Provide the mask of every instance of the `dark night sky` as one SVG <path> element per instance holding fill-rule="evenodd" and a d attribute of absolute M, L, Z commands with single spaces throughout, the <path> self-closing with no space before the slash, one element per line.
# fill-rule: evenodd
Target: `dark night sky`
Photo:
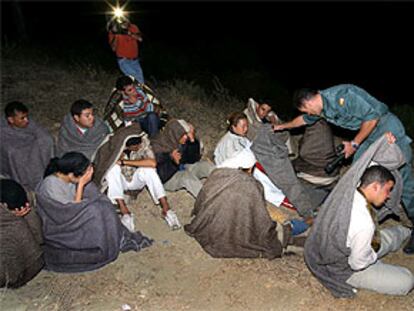
<path fill-rule="evenodd" d="M 146 47 L 157 44 L 163 47 L 164 54 L 175 51 L 195 61 L 186 64 L 188 70 L 202 68 L 218 74 L 222 71 L 228 70 L 236 72 L 248 67 L 267 71 L 274 79 L 280 81 L 290 89 L 305 86 L 323 88 L 339 83 L 354 83 L 366 88 L 375 95 L 391 104 L 395 101 L 412 101 L 409 91 L 412 87 L 414 68 L 413 56 L 414 2 L 337 2 L 331 1 L 313 2 L 309 1 L 297 2 L 266 1 L 257 3 L 248 1 L 240 2 L 232 1 L 223 3 L 215 1 L 205 2 L 186 1 L 182 2 L 156 2 L 130 1 L 128 9 L 137 11 L 131 18 L 141 29 L 145 39 L 142 49 L 142 56 L 146 58 Z M 59 40 L 74 45 L 86 42 L 110 53 L 106 40 L 105 17 L 101 14 L 108 8 L 104 1 L 61 2 L 55 1 L 40 2 L 22 1 L 21 6 L 31 39 L 39 44 L 56 44 Z M 13 17 L 10 8 L 10 2 L 2 3 L 2 39 L 14 40 L 15 35 Z"/>

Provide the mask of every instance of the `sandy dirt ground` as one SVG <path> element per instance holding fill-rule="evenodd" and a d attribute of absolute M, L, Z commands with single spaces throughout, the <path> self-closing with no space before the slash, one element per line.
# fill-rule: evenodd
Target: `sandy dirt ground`
<path fill-rule="evenodd" d="M 185 234 L 184 230 L 170 231 L 160 215 L 160 209 L 153 204 L 147 191 L 143 190 L 130 204 L 136 219 L 136 226 L 141 232 L 155 240 L 154 245 L 137 253 L 131 252 L 120 254 L 117 260 L 97 271 L 78 274 L 61 274 L 42 271 L 31 281 L 20 289 L 0 289 L 0 310 L 115 310 L 160 310 L 383 310 L 414 310 L 414 293 L 401 297 L 386 296 L 363 290 L 353 299 L 336 299 L 311 275 L 304 262 L 301 248 L 291 248 L 288 256 L 270 261 L 266 259 L 215 259 L 206 254 L 196 241 Z M 2 104 L 12 100 L 20 100 L 28 104 L 33 117 L 56 134 L 61 119 L 73 101 L 79 98 L 86 98 L 95 104 L 99 110 L 103 107 L 117 75 L 98 72 L 84 66 L 70 70 L 49 64 L 47 60 L 35 62 L 27 59 L 25 64 L 10 58 L 2 61 Z M 227 112 L 244 104 L 239 102 L 221 103 L 213 100 L 209 103 L 197 97 L 199 93 L 189 96 L 179 92 L 185 87 L 176 86 L 164 86 L 159 92 L 173 115 L 188 119 L 196 125 L 209 153 L 225 130 L 224 119 Z M 170 204 L 176 211 L 183 224 L 190 222 L 194 199 L 185 190 L 167 194 Z M 401 250 L 386 257 L 384 261 L 405 266 L 414 271 L 414 257 L 405 256 Z"/>

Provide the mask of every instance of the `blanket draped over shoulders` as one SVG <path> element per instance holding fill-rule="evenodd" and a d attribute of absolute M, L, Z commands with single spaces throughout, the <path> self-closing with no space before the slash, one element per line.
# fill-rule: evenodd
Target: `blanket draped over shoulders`
<path fill-rule="evenodd" d="M 71 114 L 67 113 L 64 118 L 58 135 L 57 148 L 57 156 L 59 157 L 68 152 L 74 151 L 83 153 L 88 159 L 93 160 L 96 151 L 105 138 L 109 133 L 109 129 L 105 123 L 100 118 L 96 117 L 93 127 L 87 130 L 83 135 L 79 132 Z"/>
<path fill-rule="evenodd" d="M 297 209 L 299 214 L 302 216 L 307 217 L 312 215 L 312 211 L 317 208 L 311 199 L 309 192 L 305 189 L 298 179 L 288 156 L 288 150 L 284 140 L 284 136 L 280 133 L 274 132 L 269 124 L 265 124 L 260 129 L 253 142 L 251 149 L 254 153 L 258 161 L 264 168 L 268 177 L 288 198 Z"/>
<path fill-rule="evenodd" d="M 277 237 L 276 224 L 271 219 L 268 213 L 261 184 L 248 174 L 240 170 L 227 168 L 220 168 L 213 171 L 206 181 L 197 198 L 193 212 L 194 217 L 190 224 L 185 225 L 185 232 L 196 239 L 207 253 L 214 257 L 256 258 L 261 257 L 271 259 L 281 256 L 282 250 L 281 244 Z"/>
<path fill-rule="evenodd" d="M 349 227 L 354 193 L 363 174 L 372 161 L 389 169 L 396 178 L 396 182 L 388 200 L 378 212 L 378 216 L 384 214 L 384 210 L 393 211 L 398 214 L 401 207 L 400 202 L 402 191 L 402 178 L 397 169 L 405 162 L 404 157 L 397 144 L 389 144 L 385 136 L 382 136 L 359 158 L 343 176 L 322 205 L 305 244 L 305 260 L 310 270 L 331 292 L 336 297 L 351 297 L 355 295 L 350 285 L 345 282 L 353 273 L 348 263 L 348 258 L 350 254 L 350 248 L 346 247 L 346 243 Z"/>
<path fill-rule="evenodd" d="M 179 148 L 179 140 L 186 132 L 184 128 L 180 125 L 179 121 L 175 119 L 171 119 L 166 125 L 163 131 L 162 131 L 155 136 L 154 139 L 151 139 L 151 145 L 153 149 L 154 153 L 171 153 L 175 149 Z"/>
<path fill-rule="evenodd" d="M 108 170 L 113 167 L 113 166 L 120 157 L 125 147 L 127 140 L 132 137 L 138 137 L 144 134 L 139 124 L 134 122 L 132 125 L 125 127 L 119 129 L 110 135 L 108 140 L 100 146 L 96 153 L 94 161 L 96 165 L 93 178 L 95 183 L 97 184 L 101 191 L 105 190 L 107 187 L 105 183 L 104 178 Z"/>
<path fill-rule="evenodd" d="M 31 119 L 27 128 L 16 128 L 10 127 L 5 118 L 1 116 L 0 121 L 0 129 L 1 145 L 0 152 L 1 156 L 0 169 L 0 173 L 18 182 L 28 191 L 34 190 L 38 184 L 42 179 L 45 169 L 48 164 L 50 159 L 54 156 L 54 142 L 52 137 L 49 132 L 32 120 Z"/>
<path fill-rule="evenodd" d="M 41 246 L 43 240 L 42 236 L 40 219 L 33 208 L 31 212 L 23 217 L 17 217 L 4 205 L 0 203 L 0 287 L 18 287 L 23 285 L 34 277 L 43 267 L 42 251 Z"/>
<path fill-rule="evenodd" d="M 42 221 L 45 244 L 44 253 L 45 265 L 48 270 L 60 272 L 80 272 L 93 270 L 101 267 L 117 258 L 124 240 L 136 238 L 121 223 L 110 200 L 98 191 L 97 187 L 91 182 L 85 187 L 83 200 L 79 203 L 71 203 L 63 204 L 48 197 L 38 188 L 37 197 L 39 215 Z M 146 237 L 139 235 L 138 244 Z"/>

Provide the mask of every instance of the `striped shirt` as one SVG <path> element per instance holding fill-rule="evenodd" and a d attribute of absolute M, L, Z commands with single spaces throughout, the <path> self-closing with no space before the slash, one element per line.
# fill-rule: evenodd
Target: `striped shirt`
<path fill-rule="evenodd" d="M 137 86 L 136 89 L 138 96 L 137 100 L 134 104 L 130 102 L 128 97 L 124 96 L 123 99 L 124 104 L 123 107 L 124 119 L 126 120 L 137 119 L 145 117 L 149 112 L 153 112 L 154 110 L 154 106 L 150 101 L 148 97 L 143 91 L 140 87 Z"/>

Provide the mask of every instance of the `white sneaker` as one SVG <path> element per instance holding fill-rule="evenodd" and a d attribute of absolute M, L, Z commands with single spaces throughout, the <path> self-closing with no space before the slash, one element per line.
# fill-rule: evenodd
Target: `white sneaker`
<path fill-rule="evenodd" d="M 121 218 L 121 223 L 131 232 L 135 232 L 135 227 L 134 223 L 133 214 L 132 213 L 130 214 L 124 214 Z"/>
<path fill-rule="evenodd" d="M 168 210 L 166 214 L 165 218 L 164 218 L 168 225 L 172 230 L 177 230 L 181 228 L 181 225 L 176 214 L 173 210 Z"/>

